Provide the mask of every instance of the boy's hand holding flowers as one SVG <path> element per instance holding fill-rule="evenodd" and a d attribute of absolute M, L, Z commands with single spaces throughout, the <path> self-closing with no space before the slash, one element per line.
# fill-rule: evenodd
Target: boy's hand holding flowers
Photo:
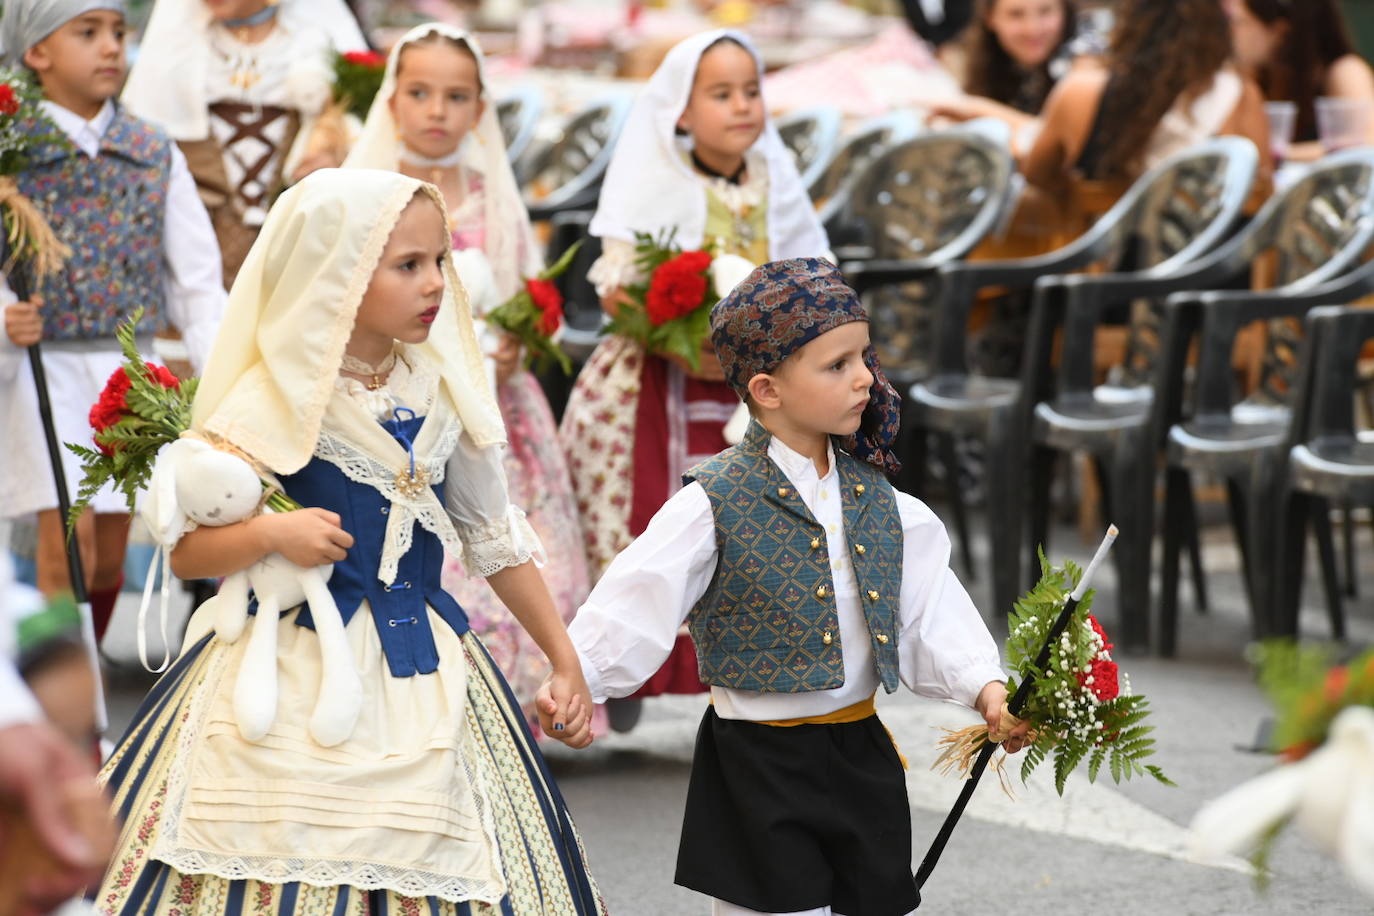
<path fill-rule="evenodd" d="M 1017 719 L 1008 712 L 1006 708 L 1008 693 L 1005 682 L 1000 681 L 991 681 L 980 691 L 974 707 L 986 721 L 990 738 L 996 740 L 997 736 L 1005 734 L 1000 742 L 1003 750 L 1009 753 L 1015 753 L 1031 743 L 1033 739 L 1029 734 L 1031 727 L 1031 722 Z"/>

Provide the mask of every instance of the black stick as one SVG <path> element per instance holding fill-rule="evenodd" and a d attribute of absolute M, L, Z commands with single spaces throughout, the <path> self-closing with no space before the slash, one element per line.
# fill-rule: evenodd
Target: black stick
<path fill-rule="evenodd" d="M 959 795 L 913 877 L 918 888 L 922 887 L 934 869 L 955 827 L 960 819 L 990 760 L 999 745 L 989 740 L 980 750 Z M 1117 533 L 1115 526 L 1111 526 L 1106 537 L 1052 626 L 1034 662 L 1034 670 L 1043 670 L 1048 663 L 1053 645 L 1062 635 L 1071 620 L 1095 568 L 1105 555 Z M 1018 716 L 1028 700 L 1034 683 L 1034 672 L 1028 672 L 1007 704 L 1009 714 Z"/>
<path fill-rule="evenodd" d="M 69 516 L 71 503 L 62 458 L 62 446 L 58 439 L 44 366 L 42 360 L 40 343 L 35 343 L 27 348 L 29 362 L 37 396 L 39 411 L 55 486 L 61 523 L 65 528 Z M 67 563 L 73 596 L 78 604 L 88 603 L 88 597 L 77 535 L 74 527 L 66 536 Z M 16 264 L 9 272 L 8 279 L 11 288 L 20 301 L 28 301 L 31 293 L 26 271 Z"/>

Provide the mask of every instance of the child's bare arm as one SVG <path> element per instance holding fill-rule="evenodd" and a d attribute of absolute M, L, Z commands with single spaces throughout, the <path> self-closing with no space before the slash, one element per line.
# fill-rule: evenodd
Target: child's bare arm
<path fill-rule="evenodd" d="M 279 553 L 297 565 L 311 567 L 344 560 L 354 541 L 353 537 L 340 527 L 340 516 L 322 508 L 307 508 L 287 513 L 268 513 L 242 522 L 220 527 L 202 526 L 185 535 L 173 550 L 171 556 L 172 572 L 181 578 L 217 578 L 241 571 L 271 553 Z"/>

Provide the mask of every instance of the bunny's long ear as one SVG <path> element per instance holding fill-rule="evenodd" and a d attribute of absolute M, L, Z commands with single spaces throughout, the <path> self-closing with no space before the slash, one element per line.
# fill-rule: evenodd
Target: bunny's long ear
<path fill-rule="evenodd" d="M 176 487 L 179 468 L 194 454 L 207 450 L 210 446 L 197 440 L 182 438 L 168 444 L 158 451 L 145 497 L 140 508 L 140 514 L 160 544 L 169 549 L 175 545 L 185 531 L 189 518 L 177 499 Z"/>

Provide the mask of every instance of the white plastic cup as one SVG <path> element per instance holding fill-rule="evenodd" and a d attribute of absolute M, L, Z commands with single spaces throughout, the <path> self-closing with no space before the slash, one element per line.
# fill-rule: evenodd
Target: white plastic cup
<path fill-rule="evenodd" d="M 1329 152 L 1369 143 L 1370 128 L 1374 125 L 1374 102 L 1342 98 L 1323 97 L 1316 100 L 1316 115 L 1319 138 L 1325 150 Z"/>
<path fill-rule="evenodd" d="M 1268 121 L 1270 149 L 1276 166 L 1287 157 L 1296 125 L 1297 107 L 1295 103 L 1290 101 L 1271 101 L 1263 104 Z"/>

